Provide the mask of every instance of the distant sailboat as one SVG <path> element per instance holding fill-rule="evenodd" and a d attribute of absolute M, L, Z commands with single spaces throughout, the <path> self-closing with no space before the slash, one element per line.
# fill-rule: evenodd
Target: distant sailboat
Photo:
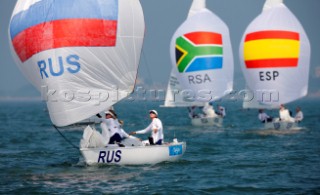
<path fill-rule="evenodd" d="M 249 92 L 244 101 L 243 108 L 265 108 L 270 109 L 279 108 L 281 104 L 286 104 L 294 101 L 307 95 L 308 87 L 309 70 L 310 62 L 310 44 L 307 36 L 302 26 L 294 15 L 285 5 L 282 0 L 266 0 L 262 13 L 256 18 L 251 23 L 247 28 L 243 36 L 240 47 L 240 55 L 241 67 L 246 80 L 247 87 Z M 290 129 L 297 126 L 296 122 L 285 120 L 280 121 L 278 117 L 271 123 L 266 123 L 266 128 L 283 129 Z"/>
<path fill-rule="evenodd" d="M 133 91 L 144 37 L 145 27 L 143 11 L 139 0 L 35 0 L 18 0 L 12 15 L 9 28 L 9 37 L 13 56 L 19 68 L 26 77 L 47 99 L 47 105 L 51 120 L 54 125 L 62 127 L 76 123 L 103 111 L 129 95 Z M 133 138 L 125 143 L 125 148 L 117 145 L 103 145 L 104 140 L 97 140 L 94 147 L 90 142 L 94 137 L 99 138 L 98 133 L 88 125 L 84 132 L 80 150 L 87 164 L 103 163 L 108 164 L 152 164 L 164 161 L 171 161 L 179 159 L 183 154 L 186 148 L 186 143 L 174 141 L 165 145 L 147 146 Z"/>
<path fill-rule="evenodd" d="M 221 98 L 231 92 L 233 87 L 233 57 L 228 27 L 219 17 L 206 8 L 206 0 L 194 0 L 191 7 L 187 18 L 176 31 L 171 39 L 170 50 L 171 61 L 173 66 L 170 79 L 176 78 L 180 86 L 180 91 L 189 90 L 192 92 L 193 100 L 183 103 L 180 102 L 172 103 L 177 106 L 203 105 Z M 192 124 L 197 125 L 212 125 L 211 121 L 223 121 L 216 117 L 210 116 L 199 119 L 192 119 Z M 167 86 L 172 87 L 172 79 Z"/>
<path fill-rule="evenodd" d="M 208 103 L 204 102 L 194 101 L 193 97 L 190 99 L 186 98 L 182 92 L 182 88 L 174 72 L 176 70 L 172 70 L 169 80 L 165 98 L 164 105 L 161 106 L 164 107 L 172 108 L 177 107 L 185 107 L 189 109 L 191 109 L 191 107 L 199 107 L 201 108 L 203 107 Z M 223 120 L 223 118 L 219 116 L 214 117 L 210 117 L 200 116 L 196 118 L 189 116 L 191 119 L 191 124 L 195 126 L 222 126 Z"/>

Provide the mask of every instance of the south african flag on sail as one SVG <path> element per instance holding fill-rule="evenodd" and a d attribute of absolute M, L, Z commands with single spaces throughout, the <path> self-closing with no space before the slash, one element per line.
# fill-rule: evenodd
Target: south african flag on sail
<path fill-rule="evenodd" d="M 223 59 L 222 35 L 218 33 L 212 32 L 207 32 L 201 31 L 199 32 L 193 32 L 185 34 L 181 36 L 176 39 L 176 64 L 180 73 L 186 72 L 190 72 L 206 70 L 215 69 L 222 69 Z"/>

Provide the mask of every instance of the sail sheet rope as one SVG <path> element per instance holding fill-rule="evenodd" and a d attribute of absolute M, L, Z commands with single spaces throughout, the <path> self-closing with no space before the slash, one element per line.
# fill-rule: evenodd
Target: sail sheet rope
<path fill-rule="evenodd" d="M 71 146 L 79 151 L 79 147 L 78 147 L 74 144 L 65 136 L 63 134 L 58 128 L 57 126 L 53 125 L 53 126 L 61 136 L 62 137 L 63 137 L 65 141 L 71 145 Z"/>

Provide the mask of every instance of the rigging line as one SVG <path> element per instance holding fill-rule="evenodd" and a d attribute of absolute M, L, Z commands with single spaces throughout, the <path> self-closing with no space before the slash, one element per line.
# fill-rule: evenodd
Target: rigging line
<path fill-rule="evenodd" d="M 79 152 L 79 147 L 78 147 L 71 142 L 68 138 L 64 136 L 60 130 L 54 125 L 53 126 L 58 132 L 65 140 L 66 141 L 74 148 L 78 150 Z"/>
<path fill-rule="evenodd" d="M 152 87 L 154 84 L 153 79 L 151 78 L 153 78 L 149 68 L 149 66 L 145 53 L 143 48 L 142 51 L 143 56 L 146 66 L 147 73 L 150 78 L 151 82 Z"/>
<path fill-rule="evenodd" d="M 147 72 L 147 73 L 150 78 L 150 82 L 152 88 L 154 84 L 153 79 L 153 78 L 150 71 L 149 66 L 146 55 L 144 51 L 144 47 L 142 50 L 143 59 L 144 59 Z M 144 120 L 144 124 L 150 123 L 149 122 L 149 112 L 147 108 L 148 95 L 147 91 L 146 91 L 145 96 L 146 100 L 141 100 L 146 102 L 143 103 L 143 109 L 148 112 L 147 113 L 147 114 L 143 116 L 145 116 Z M 149 89 L 145 89 L 147 90 Z"/>

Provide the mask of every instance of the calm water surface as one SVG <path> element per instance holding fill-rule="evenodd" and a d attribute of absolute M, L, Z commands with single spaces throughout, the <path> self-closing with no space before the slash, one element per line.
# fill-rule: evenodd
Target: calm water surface
<path fill-rule="evenodd" d="M 160 102 L 123 102 L 116 106 L 119 117 L 125 121 L 125 130 L 128 132 L 144 128 L 150 122 L 146 112 L 150 109 L 157 109 L 164 124 L 166 141 L 172 140 L 175 134 L 179 140 L 187 141 L 187 151 L 181 160 L 177 162 L 138 166 L 86 166 L 80 156 L 79 152 L 64 140 L 52 126 L 43 102 L 0 102 L 0 130 L 1 134 L 0 151 L 0 194 L 86 194 L 90 193 L 123 194 L 214 194 L 320 194 L 320 100 L 302 100 L 287 106 L 293 110 L 298 104 L 302 107 L 305 117 L 300 129 L 291 131 L 277 131 L 261 129 L 261 125 L 257 120 L 257 110 L 241 110 L 241 102 L 227 102 L 223 103 L 227 110 L 227 117 L 224 121 L 223 127 L 192 127 L 187 117 L 186 108 L 159 108 Z M 82 135 L 81 127 L 73 127 L 66 129 L 62 129 L 63 134 L 73 143 L 77 146 Z M 277 111 L 268 113 L 276 117 Z"/>

